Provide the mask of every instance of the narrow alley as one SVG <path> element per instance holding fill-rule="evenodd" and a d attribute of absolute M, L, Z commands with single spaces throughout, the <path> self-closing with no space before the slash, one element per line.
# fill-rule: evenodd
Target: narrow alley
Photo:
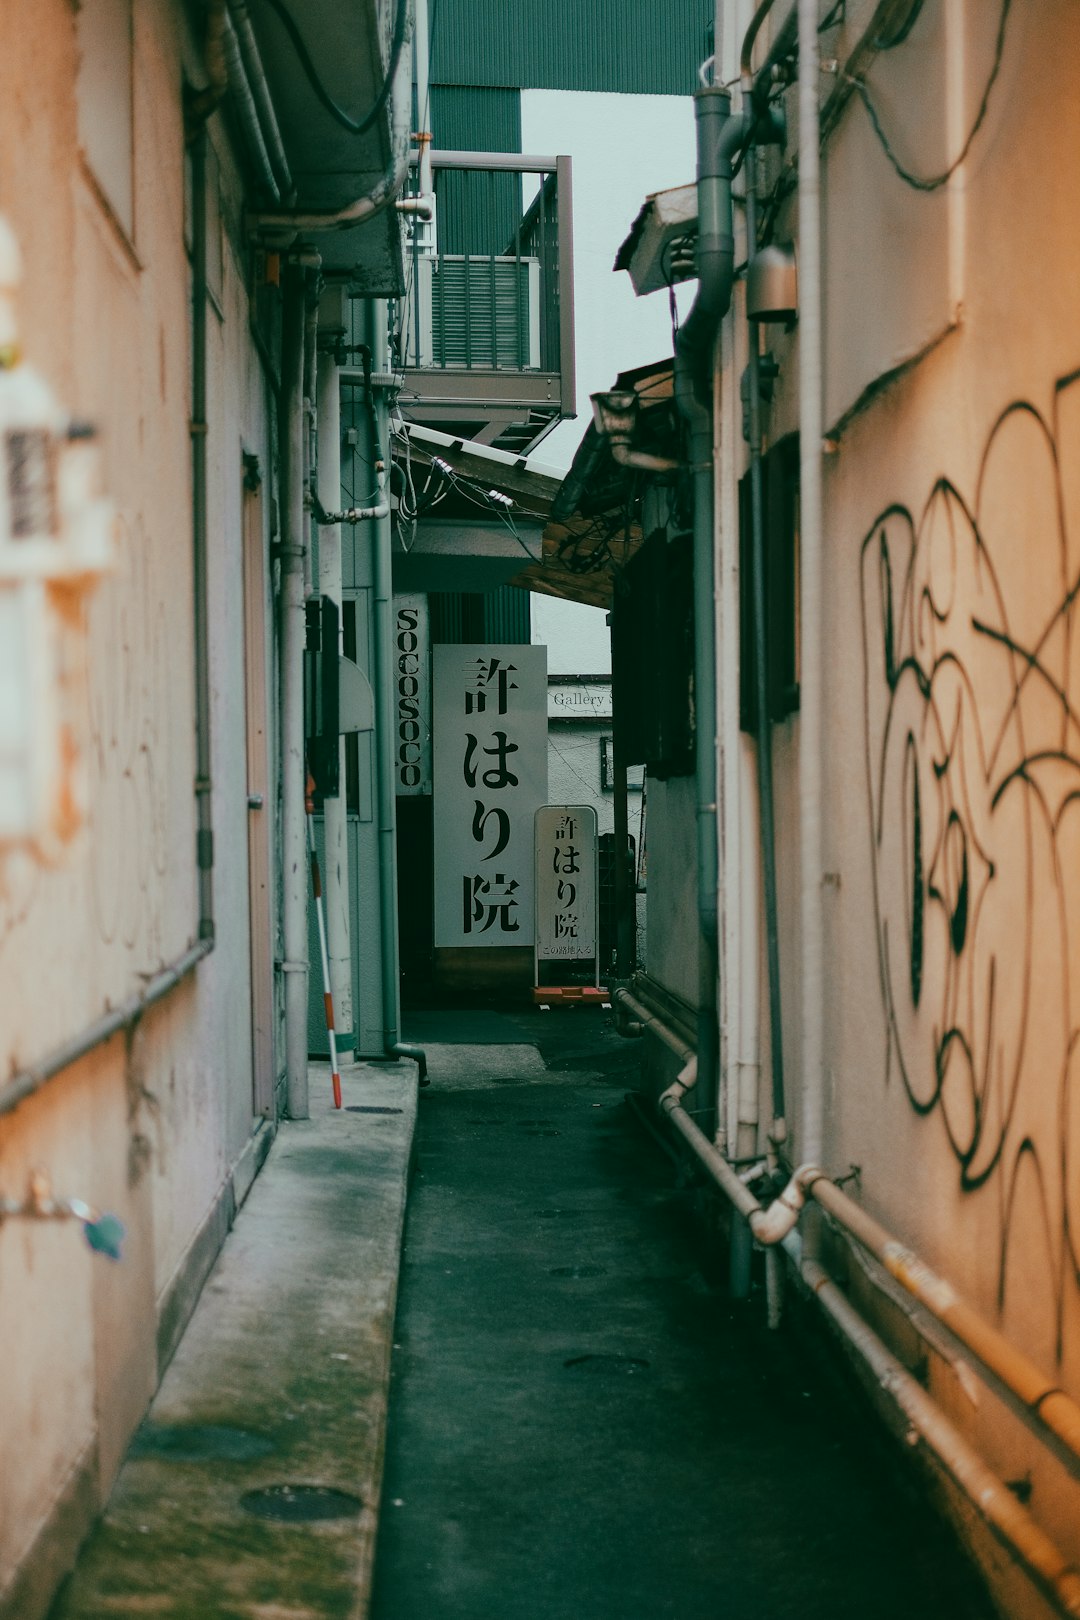
<path fill-rule="evenodd" d="M 1080 169 L 1080 0 L 0 0 L 0 1620 L 1080 1620 Z"/>
<path fill-rule="evenodd" d="M 734 1308 L 701 1274 L 684 1182 L 627 1100 L 637 1054 L 598 1013 L 448 1014 L 411 1023 L 423 1039 L 532 1038 L 539 1045 L 440 1045 L 437 1084 L 421 1098 L 416 1168 L 408 1212 L 395 1340 L 387 1465 L 376 1563 L 375 1620 L 650 1620 L 669 1615 L 688 1620 L 907 1620 L 982 1620 L 990 1611 L 924 1506 L 899 1493 L 867 1439 L 857 1404 L 823 1385 L 804 1348 L 765 1329 L 757 1302 Z"/>

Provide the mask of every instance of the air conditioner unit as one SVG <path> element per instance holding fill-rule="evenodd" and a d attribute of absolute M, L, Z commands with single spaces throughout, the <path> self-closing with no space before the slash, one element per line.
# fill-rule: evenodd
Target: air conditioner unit
<path fill-rule="evenodd" d="M 523 370 L 540 368 L 540 266 L 537 257 L 486 257 L 445 254 L 434 257 L 418 257 L 413 260 L 414 280 L 403 304 L 402 356 L 405 366 L 442 369 L 489 368 Z"/>

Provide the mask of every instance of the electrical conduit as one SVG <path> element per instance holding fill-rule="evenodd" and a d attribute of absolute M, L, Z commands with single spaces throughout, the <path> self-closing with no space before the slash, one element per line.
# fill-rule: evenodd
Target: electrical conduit
<path fill-rule="evenodd" d="M 696 91 L 698 230 L 696 263 L 699 285 L 692 309 L 677 336 L 675 358 L 675 398 L 688 429 L 690 466 L 693 480 L 694 673 L 699 961 L 697 1069 L 709 1107 L 716 1103 L 718 1069 L 717 980 L 719 862 L 717 828 L 716 699 L 716 613 L 712 396 L 715 346 L 720 323 L 731 306 L 734 266 L 730 164 L 743 136 L 743 119 L 731 117 L 729 94 L 720 85 L 708 85 Z"/>

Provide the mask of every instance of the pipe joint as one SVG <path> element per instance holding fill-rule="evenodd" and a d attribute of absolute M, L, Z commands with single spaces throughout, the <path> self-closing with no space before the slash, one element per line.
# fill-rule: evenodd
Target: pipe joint
<path fill-rule="evenodd" d="M 658 1105 L 663 1112 L 670 1113 L 675 1107 L 681 1107 L 684 1097 L 696 1085 L 698 1077 L 697 1056 L 693 1055 L 688 1060 L 674 1082 L 659 1096 Z"/>
<path fill-rule="evenodd" d="M 765 1246 L 771 1246 L 781 1242 L 795 1227 L 806 1204 L 810 1189 L 816 1181 L 824 1178 L 824 1172 L 817 1165 L 804 1165 L 795 1171 L 788 1184 L 776 1199 L 765 1209 L 749 1216 L 749 1224 L 755 1240 Z"/>

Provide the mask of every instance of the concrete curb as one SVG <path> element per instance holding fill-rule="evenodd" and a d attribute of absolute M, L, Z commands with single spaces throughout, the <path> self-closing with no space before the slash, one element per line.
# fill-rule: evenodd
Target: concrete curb
<path fill-rule="evenodd" d="M 344 1070 L 345 1108 L 337 1114 L 330 1106 L 328 1070 L 320 1066 L 311 1073 L 311 1120 L 284 1124 L 222 1250 L 152 1406 L 132 1445 L 102 1520 L 88 1541 L 54 1620 L 94 1620 L 152 1611 L 179 1620 L 324 1620 L 333 1615 L 365 1620 L 369 1605 L 385 1451 L 390 1371 L 403 1227 L 416 1124 L 417 1088 L 413 1065 L 356 1065 Z M 283 1522 L 252 1515 L 251 1507 L 292 1508 L 281 1487 L 316 1487 L 315 1506 L 329 1507 L 328 1491 L 360 1499 L 361 1509 L 316 1522 Z"/>

